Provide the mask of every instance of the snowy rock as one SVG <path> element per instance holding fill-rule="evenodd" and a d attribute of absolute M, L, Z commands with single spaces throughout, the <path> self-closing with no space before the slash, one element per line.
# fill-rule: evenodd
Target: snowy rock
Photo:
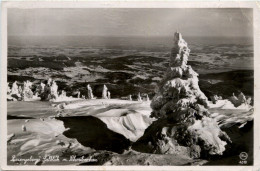
<path fill-rule="evenodd" d="M 252 101 L 251 97 L 249 97 L 246 101 L 246 103 L 250 105 Z"/>
<path fill-rule="evenodd" d="M 44 86 L 44 90 L 43 93 L 40 94 L 41 100 L 45 101 L 50 100 L 51 89 L 49 84 L 48 84 Z"/>
<path fill-rule="evenodd" d="M 27 80 L 25 83 L 24 81 L 22 94 L 22 98 L 24 101 L 28 101 L 28 100 L 33 98 L 33 93 L 31 89 L 32 83 L 31 82 Z"/>
<path fill-rule="evenodd" d="M 78 91 L 77 98 L 80 98 L 80 91 Z"/>
<path fill-rule="evenodd" d="M 39 93 L 37 91 L 34 96 L 34 97 L 38 97 Z"/>
<path fill-rule="evenodd" d="M 102 97 L 103 99 L 107 99 L 108 98 L 107 96 L 108 92 L 107 94 L 108 89 L 107 89 L 106 85 L 103 86 Z"/>
<path fill-rule="evenodd" d="M 139 91 L 138 95 L 138 99 L 137 100 L 141 102 L 143 101 L 141 96 Z"/>
<path fill-rule="evenodd" d="M 109 91 L 107 91 L 107 98 L 110 99 L 111 99 L 111 95 Z"/>
<path fill-rule="evenodd" d="M 235 106 L 239 106 L 238 99 L 234 94 L 234 92 L 231 97 L 230 96 L 229 101 L 231 101 Z"/>
<path fill-rule="evenodd" d="M 62 90 L 62 91 L 59 97 L 61 98 L 66 97 L 66 91 Z"/>
<path fill-rule="evenodd" d="M 24 132 L 28 131 L 27 130 L 25 125 L 22 125 L 22 131 Z"/>
<path fill-rule="evenodd" d="M 18 90 L 19 94 L 21 94 L 23 90 L 21 86 L 18 86 Z"/>
<path fill-rule="evenodd" d="M 150 102 L 150 100 L 148 94 L 146 96 L 146 101 L 149 102 Z"/>
<path fill-rule="evenodd" d="M 239 102 L 242 104 L 242 103 L 246 103 L 247 102 L 246 98 L 242 92 L 241 92 L 238 97 Z"/>
<path fill-rule="evenodd" d="M 234 94 L 230 97 L 229 96 L 229 101 L 231 101 L 234 106 L 237 107 L 242 105 L 246 105 L 250 106 L 251 100 L 251 98 L 246 99 L 245 95 L 241 92 L 238 97 L 234 95 L 236 94 L 232 93 Z"/>
<path fill-rule="evenodd" d="M 9 83 L 7 83 L 7 94 L 9 95 L 11 92 L 11 90 L 9 86 Z"/>
<path fill-rule="evenodd" d="M 41 82 L 40 85 L 37 86 L 36 91 L 37 92 L 40 94 L 44 92 L 44 90 L 45 84 Z"/>
<path fill-rule="evenodd" d="M 41 98 L 41 100 L 46 101 L 50 101 L 50 100 L 52 101 L 58 98 L 59 97 L 58 94 L 58 87 L 55 81 L 50 78 L 49 77 L 47 84 L 43 86 L 43 84 L 41 85 L 43 89 L 43 92 L 39 95 Z"/>
<path fill-rule="evenodd" d="M 88 83 L 87 87 L 88 91 L 88 99 L 94 99 L 94 95 L 93 94 L 92 89 Z"/>
<path fill-rule="evenodd" d="M 53 81 L 50 88 L 51 92 L 51 98 L 52 98 L 56 99 L 58 96 L 58 87 L 55 81 Z"/>
<path fill-rule="evenodd" d="M 52 80 L 50 77 L 47 82 L 47 85 L 51 86 Z"/>
<path fill-rule="evenodd" d="M 226 133 L 221 130 L 215 120 L 211 118 L 207 109 L 209 105 L 208 99 L 200 89 L 198 83 L 198 74 L 193 70 L 191 66 L 187 65 L 188 58 L 190 51 L 185 41 L 182 37 L 181 34 L 176 32 L 174 36 L 174 44 L 171 52 L 169 68 L 167 69 L 163 79 L 158 85 L 156 92 L 156 94 L 152 100 L 151 105 L 152 110 L 151 117 L 157 118 L 158 120 L 148 127 L 143 136 L 137 142 L 133 144 L 133 149 L 143 152 L 165 154 L 181 154 L 193 158 L 199 158 L 202 154 L 211 155 L 222 155 L 225 150 L 226 145 L 230 140 Z"/>
<path fill-rule="evenodd" d="M 12 85 L 11 94 L 19 94 L 17 82 L 16 80 Z"/>
<path fill-rule="evenodd" d="M 7 94 L 8 95 L 7 98 L 8 101 L 15 101 L 22 100 L 22 90 L 20 90 L 18 84 L 17 86 L 17 81 L 15 81 L 12 85 L 12 87 L 10 91 L 10 87 Z"/>
<path fill-rule="evenodd" d="M 129 95 L 129 100 L 132 101 L 132 95 Z"/>
<path fill-rule="evenodd" d="M 210 96 L 210 100 L 211 100 L 213 104 L 216 104 L 219 99 L 220 98 L 216 95 L 212 96 Z M 222 98 L 221 97 L 221 99 L 222 99 Z"/>
<path fill-rule="evenodd" d="M 11 95 L 11 91 L 12 91 L 10 87 L 9 88 L 9 83 L 7 83 L 7 101 L 13 101 L 13 97 Z"/>

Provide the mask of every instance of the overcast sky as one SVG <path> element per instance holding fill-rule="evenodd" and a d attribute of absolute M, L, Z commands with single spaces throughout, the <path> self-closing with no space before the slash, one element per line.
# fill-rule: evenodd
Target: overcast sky
<path fill-rule="evenodd" d="M 111 9 L 107 9 L 8 9 L 8 35 L 38 35 L 42 36 L 53 35 L 57 35 L 61 36 L 66 35 L 78 35 L 101 36 L 170 36 L 177 30 L 187 36 L 253 36 L 252 15 L 252 9 Z"/>

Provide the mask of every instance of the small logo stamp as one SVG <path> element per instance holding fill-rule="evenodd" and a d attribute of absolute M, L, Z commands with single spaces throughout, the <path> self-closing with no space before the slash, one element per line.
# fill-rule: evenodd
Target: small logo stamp
<path fill-rule="evenodd" d="M 240 164 L 244 165 L 248 163 L 247 162 L 248 154 L 245 152 L 241 152 L 239 155 L 240 160 L 239 163 Z"/>
<path fill-rule="evenodd" d="M 248 158 L 248 154 L 245 152 L 241 152 L 239 155 L 240 159 L 242 160 L 246 160 Z"/>

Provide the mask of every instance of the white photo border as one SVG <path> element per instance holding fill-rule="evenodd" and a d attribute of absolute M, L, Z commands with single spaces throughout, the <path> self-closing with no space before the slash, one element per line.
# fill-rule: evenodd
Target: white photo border
<path fill-rule="evenodd" d="M 2 2 L 1 23 L 1 63 L 0 61 L 1 69 L 0 71 L 1 75 L 0 80 L 1 94 L 1 103 L 0 101 L 1 113 L 0 121 L 1 129 L 1 146 L 0 157 L 1 169 L 6 170 L 208 170 L 260 170 L 260 118 L 259 114 L 260 106 L 260 36 L 260 2 L 244 1 L 234 1 L 230 2 L 220 1 L 204 1 L 196 2 L 186 1 L 182 2 L 170 1 L 139 1 L 141 2 L 133 1 L 57 1 L 8 1 Z M 7 165 L 7 102 L 6 98 L 7 82 L 7 12 L 8 8 L 20 8 L 24 9 L 37 8 L 253 8 L 253 20 L 254 42 L 254 165 L 252 166 L 68 166 L 70 165 L 62 166 L 15 166 Z"/>

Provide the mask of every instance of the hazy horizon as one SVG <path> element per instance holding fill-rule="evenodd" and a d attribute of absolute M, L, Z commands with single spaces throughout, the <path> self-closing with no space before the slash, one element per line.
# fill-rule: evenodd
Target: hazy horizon
<path fill-rule="evenodd" d="M 8 10 L 8 36 L 78 36 L 82 35 L 87 36 L 136 37 L 172 36 L 176 30 L 180 32 L 185 36 L 226 37 L 253 37 L 253 10 L 248 8 L 205 8 L 203 9 L 187 8 L 106 8 L 58 9 L 59 8 L 51 9 L 16 9 L 12 8 Z"/>
<path fill-rule="evenodd" d="M 87 35 L 81 34 L 83 35 L 9 35 L 6 37 L 82 37 L 80 36 L 89 37 L 117 37 L 121 38 L 123 37 L 136 38 L 140 37 L 149 38 L 163 37 L 167 37 L 168 38 L 170 36 L 162 35 L 163 36 L 157 35 L 150 36 L 140 35 L 107 35 Z M 249 38 L 249 39 L 254 37 L 252 36 L 219 36 L 215 35 L 213 36 L 209 36 L 199 35 L 201 36 L 196 35 L 192 35 L 186 36 L 182 34 L 183 37 L 192 37 L 197 38 L 201 37 L 206 38 Z M 172 34 L 171 36 L 173 39 L 174 34 Z M 179 31 L 177 32 L 181 33 L 183 32 Z"/>
<path fill-rule="evenodd" d="M 65 35 L 67 36 L 8 36 L 8 46 L 42 46 L 46 47 L 55 46 L 67 47 L 65 46 L 76 47 L 83 47 L 100 46 L 104 46 L 108 47 L 115 46 L 144 47 L 172 47 L 173 40 L 173 36 L 150 36 L 148 37 L 138 36 L 85 36 Z M 206 45 L 223 44 L 236 44 L 253 45 L 253 38 L 249 37 L 220 37 L 186 36 L 182 37 L 190 44 L 198 44 L 196 45 L 202 44 Z"/>

